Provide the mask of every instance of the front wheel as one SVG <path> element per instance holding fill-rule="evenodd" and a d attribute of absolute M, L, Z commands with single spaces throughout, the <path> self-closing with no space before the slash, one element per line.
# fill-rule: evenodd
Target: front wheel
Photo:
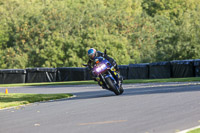
<path fill-rule="evenodd" d="M 123 87 L 120 87 L 120 93 L 121 95 L 124 91 Z"/>
<path fill-rule="evenodd" d="M 119 95 L 123 93 L 123 92 L 120 91 L 118 87 L 114 84 L 114 81 L 110 78 L 106 78 L 106 81 L 109 86 L 111 91 L 112 91 L 117 95 Z M 123 88 L 122 87 L 122 89 L 123 89 Z"/>

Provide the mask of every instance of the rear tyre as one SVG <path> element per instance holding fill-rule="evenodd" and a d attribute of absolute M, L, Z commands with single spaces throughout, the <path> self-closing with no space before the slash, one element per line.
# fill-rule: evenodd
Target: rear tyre
<path fill-rule="evenodd" d="M 110 78 L 106 78 L 106 81 L 109 86 L 111 91 L 112 91 L 117 95 L 123 94 L 122 93 L 124 92 L 121 93 L 117 86 L 115 85 L 113 80 Z"/>

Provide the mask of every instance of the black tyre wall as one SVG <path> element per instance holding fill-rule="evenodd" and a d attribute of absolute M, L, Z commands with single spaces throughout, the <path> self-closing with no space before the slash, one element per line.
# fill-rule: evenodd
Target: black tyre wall
<path fill-rule="evenodd" d="M 68 67 L 64 67 L 62 68 L 57 68 L 57 81 L 78 81 L 85 80 L 89 79 L 89 71 L 88 73 L 86 68 L 76 68 Z"/>
<path fill-rule="evenodd" d="M 4 84 L 19 83 L 25 83 L 26 71 L 23 69 L 3 69 L 5 70 L 0 70 L 0 84 Z"/>
<path fill-rule="evenodd" d="M 194 64 L 194 60 L 183 60 L 179 61 L 180 60 L 176 61 L 171 61 L 172 69 L 172 77 L 175 78 L 191 77 L 194 77 L 195 75 Z"/>
<path fill-rule="evenodd" d="M 150 79 L 165 78 L 171 78 L 171 67 L 170 62 L 158 62 L 156 63 L 150 63 L 149 66 L 149 77 Z"/>
<path fill-rule="evenodd" d="M 56 82 L 56 69 L 54 68 L 27 68 L 26 71 L 27 72 L 26 77 L 26 83 L 30 83 L 43 82 Z"/>
<path fill-rule="evenodd" d="M 148 79 L 149 77 L 149 63 L 144 63 L 146 64 L 130 64 L 129 67 L 128 75 L 128 79 Z"/>
<path fill-rule="evenodd" d="M 194 60 L 195 73 L 195 77 L 200 77 L 200 59 L 196 60 Z"/>
<path fill-rule="evenodd" d="M 117 66 L 119 67 L 120 74 L 123 78 L 124 79 L 128 79 L 128 75 L 129 65 L 121 65 Z"/>

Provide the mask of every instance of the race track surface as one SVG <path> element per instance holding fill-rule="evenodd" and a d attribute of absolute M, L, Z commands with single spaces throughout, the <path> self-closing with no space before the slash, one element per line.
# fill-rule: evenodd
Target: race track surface
<path fill-rule="evenodd" d="M 192 82 L 190 83 L 159 83 L 137 84 L 128 84 L 124 85 L 125 93 L 119 96 L 115 96 L 113 92 L 101 89 L 98 85 L 58 86 L 46 86 L 24 87 L 14 87 L 8 88 L 9 93 L 71 93 L 77 96 L 69 99 L 64 99 L 53 101 L 43 102 L 31 104 L 23 107 L 14 108 L 10 109 L 0 110 L 0 133 L 172 133 L 189 128 L 200 125 L 200 82 Z M 0 88 L 0 92 L 5 92 L 5 88 Z"/>

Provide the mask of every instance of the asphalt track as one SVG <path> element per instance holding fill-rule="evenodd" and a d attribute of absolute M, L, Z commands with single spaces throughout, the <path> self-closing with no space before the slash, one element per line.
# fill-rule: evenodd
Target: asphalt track
<path fill-rule="evenodd" d="M 124 85 L 125 91 L 123 95 L 115 96 L 112 92 L 102 89 L 96 85 L 60 86 L 47 86 L 25 87 L 15 87 L 8 88 L 10 93 L 71 93 L 77 96 L 70 99 L 64 99 L 53 101 L 43 102 L 31 104 L 23 107 L 14 108 L 10 109 L 0 110 L 0 133 L 174 133 L 180 130 L 182 130 L 200 125 L 200 82 L 193 82 L 191 83 L 159 83 L 137 84 L 130 84 Z M 6 88 L 0 88 L 0 92 L 4 92 Z"/>

